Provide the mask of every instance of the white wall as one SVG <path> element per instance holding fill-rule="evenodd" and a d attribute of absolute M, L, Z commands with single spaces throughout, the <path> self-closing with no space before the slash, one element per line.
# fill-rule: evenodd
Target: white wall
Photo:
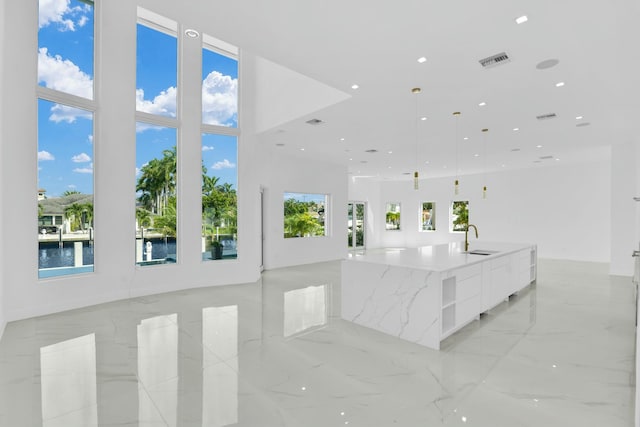
<path fill-rule="evenodd" d="M 4 288 L 4 274 L 5 268 L 4 264 L 3 247 L 4 246 L 0 245 L 0 339 L 2 336 L 5 325 L 5 313 Z M 3 74 L 5 53 L 4 46 L 4 35 L 5 23 L 4 16 L 5 2 L 1 2 L 0 5 L 0 94 L 3 94 Z M 2 131 L 3 127 L 3 102 L 0 100 L 0 168 L 4 168 L 3 158 L 4 136 Z M 0 172 L 0 200 L 4 200 L 3 187 L 3 176 Z M 3 209 L 0 209 L 0 224 L 4 224 L 3 217 Z"/>
<path fill-rule="evenodd" d="M 241 67 L 241 118 L 243 125 L 239 151 L 239 259 L 201 263 L 200 216 L 200 124 L 192 117 L 199 115 L 198 85 L 191 84 L 191 94 L 184 97 L 181 106 L 185 114 L 179 145 L 179 264 L 142 268 L 134 266 L 135 158 L 135 64 L 136 2 L 125 0 L 98 2 L 102 13 L 97 21 L 102 32 L 95 35 L 100 59 L 95 74 L 102 77 L 96 89 L 100 104 L 95 123 L 95 273 L 42 280 L 37 279 L 37 238 L 34 228 L 37 211 L 36 99 L 35 95 L 37 35 L 33 25 L 24 25 L 25 22 L 37 22 L 37 2 L 2 2 L 8 19 L 2 27 L 13 39 L 5 46 L 2 57 L 12 59 L 11 65 L 3 67 L 3 104 L 1 192 L 3 201 L 10 203 L 11 209 L 3 205 L 0 234 L 2 249 L 5 319 L 13 320 L 133 296 L 194 287 L 256 281 L 259 276 L 259 242 L 257 216 L 259 209 L 259 184 L 255 172 L 257 159 L 252 155 L 256 142 L 253 132 L 254 114 L 251 99 L 255 90 L 254 60 L 251 54 L 243 52 Z M 205 33 L 217 34 L 195 8 L 186 8 L 174 2 L 156 2 L 149 0 L 136 3 Z M 182 64 L 199 64 L 198 48 L 184 46 Z"/>
<path fill-rule="evenodd" d="M 414 246 L 435 244 L 465 239 L 463 234 L 448 232 L 449 207 L 452 200 L 468 200 L 470 204 L 470 222 L 478 226 L 480 240 L 493 241 L 512 241 L 538 244 L 539 257 L 602 262 L 608 262 L 610 255 L 610 222 L 611 172 L 609 156 L 605 155 L 599 162 L 545 167 L 488 174 L 484 180 L 482 175 L 460 176 L 460 195 L 453 197 L 453 178 L 425 180 L 420 181 L 420 190 L 415 191 L 411 181 L 388 181 L 380 183 L 378 192 L 369 190 L 371 202 L 379 197 L 379 203 L 371 208 L 377 220 L 375 232 L 383 235 L 376 246 Z M 421 201 L 436 201 L 436 232 L 418 232 Z M 401 231 L 385 231 L 384 226 L 385 202 L 401 202 Z M 361 182 L 350 183 L 349 197 L 363 198 Z M 488 199 L 482 199 L 482 187 L 486 181 L 488 187 Z M 474 236 L 471 240 L 472 245 L 476 245 Z"/>
<path fill-rule="evenodd" d="M 638 175 L 639 175 L 637 157 L 637 143 L 628 143 L 612 146 L 612 171 L 611 194 L 612 216 L 611 239 L 611 256 L 610 273 L 614 275 L 633 276 L 634 261 L 631 255 L 633 251 L 638 249 L 638 203 L 633 200 L 634 196 L 640 195 L 640 188 L 637 183 Z"/>
<path fill-rule="evenodd" d="M 280 150 L 269 151 L 265 150 L 261 156 L 263 165 L 260 171 L 261 184 L 264 189 L 265 205 L 264 222 L 266 226 L 264 230 L 265 240 L 264 267 L 270 269 L 294 265 L 341 259 L 346 257 L 347 239 L 347 178 L 346 167 L 329 164 L 299 157 L 288 156 Z M 284 238 L 284 192 L 326 194 L 330 196 L 328 211 L 325 215 L 328 219 L 327 236 L 307 238 Z"/>

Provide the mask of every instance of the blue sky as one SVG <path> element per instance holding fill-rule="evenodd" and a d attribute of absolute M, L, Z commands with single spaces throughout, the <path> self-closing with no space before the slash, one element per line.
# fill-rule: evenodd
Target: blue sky
<path fill-rule="evenodd" d="M 93 100 L 93 25 L 93 8 L 77 0 L 39 0 L 38 67 L 39 85 Z M 74 190 L 89 194 L 93 194 L 93 118 L 91 113 L 46 101 L 40 100 L 38 120 L 38 152 L 39 188 L 47 189 L 47 197 L 55 197 L 67 190 Z M 177 39 L 173 36 L 138 25 L 135 102 L 137 110 L 161 116 L 176 117 L 177 67 Z M 237 61 L 203 48 L 202 79 L 203 123 L 228 127 L 237 127 Z M 220 176 L 220 183 L 228 182 L 237 188 L 237 137 L 207 134 L 201 139 L 202 158 L 209 175 Z M 159 129 L 139 122 L 136 131 L 136 172 L 153 158 L 162 156 L 162 151 L 176 145 L 176 129 Z"/>

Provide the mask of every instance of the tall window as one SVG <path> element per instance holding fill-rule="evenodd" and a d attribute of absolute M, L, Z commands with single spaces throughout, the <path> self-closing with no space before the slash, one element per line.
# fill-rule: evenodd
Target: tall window
<path fill-rule="evenodd" d="M 401 208 L 400 203 L 387 203 L 385 213 L 385 230 L 400 230 L 400 219 Z"/>
<path fill-rule="evenodd" d="M 177 65 L 178 45 L 176 36 L 177 23 L 142 9 L 138 9 L 139 21 L 137 27 L 136 106 L 137 114 L 136 137 L 136 264 L 141 265 L 153 265 L 177 262 L 177 209 L 178 199 L 177 188 L 178 126 L 176 106 L 178 69 Z"/>
<path fill-rule="evenodd" d="M 423 202 L 421 212 L 421 223 L 420 231 L 432 231 L 436 230 L 436 221 L 435 212 L 436 214 L 435 206 L 435 202 Z"/>
<path fill-rule="evenodd" d="M 203 173 L 202 188 L 202 257 L 203 261 L 237 258 L 237 213 L 238 179 L 237 169 L 238 159 L 238 72 L 237 49 L 205 34 L 203 38 L 204 46 L 202 50 L 202 166 Z"/>
<path fill-rule="evenodd" d="M 40 278 L 93 271 L 93 212 L 94 194 L 93 173 L 94 151 L 93 126 L 95 106 L 94 99 L 94 9 L 92 0 L 57 2 L 39 0 L 39 10 L 37 86 L 38 106 L 38 189 L 33 189 L 38 202 L 38 253 Z"/>
<path fill-rule="evenodd" d="M 450 218 L 450 231 L 455 232 L 461 232 L 465 231 L 469 223 L 469 201 L 454 201 L 451 203 Z"/>

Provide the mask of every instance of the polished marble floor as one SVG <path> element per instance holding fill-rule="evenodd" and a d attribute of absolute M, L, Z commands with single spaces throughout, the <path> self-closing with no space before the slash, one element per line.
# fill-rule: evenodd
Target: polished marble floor
<path fill-rule="evenodd" d="M 133 299 L 8 324 L 0 345 L 0 427 L 183 426 L 318 427 L 517 426 L 633 426 L 635 308 L 633 287 L 628 279 L 608 277 L 606 265 L 541 260 L 537 282 L 446 340 L 438 352 L 340 320 L 339 262 L 268 271 L 258 283 L 186 291 Z"/>

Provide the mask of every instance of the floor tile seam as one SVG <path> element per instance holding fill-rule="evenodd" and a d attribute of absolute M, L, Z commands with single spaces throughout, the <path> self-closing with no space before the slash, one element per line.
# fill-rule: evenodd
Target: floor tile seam
<path fill-rule="evenodd" d="M 165 419 L 161 411 L 156 402 L 152 397 L 151 393 L 150 392 L 145 385 L 141 380 L 137 374 L 136 376 L 138 380 L 138 393 L 141 387 L 142 389 L 148 399 L 151 403 L 152 404 L 157 416 L 159 416 L 166 427 L 169 427 L 169 424 Z"/>

